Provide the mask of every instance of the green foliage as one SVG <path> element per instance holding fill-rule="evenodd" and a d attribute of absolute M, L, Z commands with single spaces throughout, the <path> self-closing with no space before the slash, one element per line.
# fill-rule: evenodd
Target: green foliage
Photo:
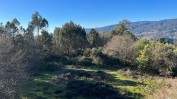
<path fill-rule="evenodd" d="M 120 61 L 117 59 L 110 57 L 106 54 L 105 55 L 102 51 L 104 50 L 101 48 L 92 48 L 90 54 L 90 55 L 92 59 L 92 63 L 96 64 L 97 65 L 105 67 L 104 66 L 106 67 L 109 66 L 113 66 L 112 67 L 120 65 Z"/>
<path fill-rule="evenodd" d="M 150 43 L 149 42 L 146 38 L 142 38 L 138 40 L 134 43 L 134 49 L 137 50 L 142 50 L 146 44 Z"/>
<path fill-rule="evenodd" d="M 91 56 L 99 56 L 103 54 L 102 51 L 102 49 L 98 48 L 92 48 L 91 52 Z"/>
<path fill-rule="evenodd" d="M 150 50 L 151 52 L 149 45 L 144 45 L 146 46 L 142 49 L 144 50 L 140 50 L 140 55 L 136 58 L 136 62 L 137 61 L 139 65 L 138 66 L 139 68 L 144 69 L 149 68 L 147 67 L 151 64 L 149 64 L 150 60 Z"/>
<path fill-rule="evenodd" d="M 45 28 L 43 27 L 48 27 L 48 21 L 39 14 L 39 12 L 35 12 L 32 16 L 32 21 L 29 23 L 33 26 L 34 30 L 36 27 L 37 31 L 37 36 L 39 36 L 39 33 L 40 29 Z"/>
<path fill-rule="evenodd" d="M 172 69 L 176 67 L 176 61 L 175 63 L 176 58 L 173 52 L 174 48 L 175 48 L 174 45 L 168 44 L 166 42 L 166 44 L 158 42 L 157 42 L 152 50 L 152 57 L 153 61 L 152 66 L 160 72 L 162 73 L 171 72 L 172 70 Z"/>
<path fill-rule="evenodd" d="M 136 52 L 134 56 L 136 57 L 136 61 L 139 68 L 145 70 L 149 72 L 159 73 L 163 75 L 171 75 L 171 71 L 172 73 L 173 69 L 175 69 L 177 65 L 175 59 L 176 61 L 176 47 L 174 45 L 166 43 L 162 43 L 158 41 L 159 42 L 155 42 L 152 40 L 151 39 L 148 43 L 146 40 L 142 39 L 141 40 L 136 42 L 134 46 L 134 51 Z M 147 44 L 144 46 L 143 48 L 143 44 Z"/>
<path fill-rule="evenodd" d="M 133 44 L 132 53 L 132 60 L 135 61 L 136 61 L 136 59 L 139 55 L 141 50 L 143 50 L 146 45 L 150 43 L 149 42 L 146 38 L 142 38 L 138 40 Z M 131 64 L 136 64 L 134 63 L 133 63 Z"/>
<path fill-rule="evenodd" d="M 69 22 L 65 24 L 64 24 L 62 28 L 55 28 L 54 35 L 58 37 L 54 37 L 55 39 L 55 43 L 59 49 L 60 50 L 61 50 L 65 53 L 69 53 L 67 54 L 75 52 L 77 49 L 81 49 L 86 47 L 86 33 L 84 29 L 84 27 L 83 29 L 80 25 L 76 25 L 74 22 L 70 21 L 72 22 Z"/>
<path fill-rule="evenodd" d="M 98 46 L 97 42 L 98 44 L 99 42 L 98 43 L 99 37 L 98 32 L 94 29 L 90 29 L 92 30 L 87 34 L 87 39 L 91 46 L 94 47 Z"/>
<path fill-rule="evenodd" d="M 15 57 L 20 58 L 27 57 L 27 59 L 22 59 L 30 66 L 26 69 L 31 72 L 37 69 L 42 72 L 47 71 L 54 72 L 58 71 L 59 76 L 49 77 L 48 80 L 34 79 L 38 82 L 36 86 L 41 87 L 36 90 L 31 90 L 36 94 L 37 98 L 49 98 L 50 94 L 52 93 L 52 97 L 58 98 L 62 97 L 67 98 L 99 98 L 107 98 L 109 99 L 122 97 L 114 87 L 125 88 L 132 90 L 133 93 L 140 93 L 138 88 L 136 87 L 137 83 L 132 80 L 126 79 L 117 74 L 117 70 L 116 72 L 106 70 L 106 73 L 102 71 L 90 70 L 91 69 L 85 70 L 86 67 L 92 68 L 91 65 L 97 66 L 98 69 L 103 68 L 110 67 L 110 69 L 118 66 L 133 65 L 138 68 L 142 71 L 161 74 L 166 76 L 177 71 L 177 46 L 170 44 L 163 37 L 157 41 L 152 40 L 148 40 L 144 38 L 138 40 L 131 32 L 127 30 L 128 21 L 122 21 L 118 24 L 116 28 L 110 32 L 110 37 L 111 39 L 105 47 L 106 48 L 101 48 L 100 46 L 105 38 L 101 38 L 97 31 L 93 29 L 86 35 L 84 28 L 78 25 L 71 21 L 66 23 L 60 28 L 59 27 L 55 28 L 54 35 L 49 34 L 47 30 L 48 25 L 48 21 L 44 18 L 37 12 L 32 15 L 32 20 L 29 24 L 27 28 L 19 27 L 20 23 L 15 17 L 11 22 L 7 22 L 5 26 L 2 23 L 0 26 L 0 34 L 3 34 L 4 38 L 0 39 L 3 43 L 9 40 L 13 45 L 16 50 L 24 51 L 24 53 L 20 53 L 15 54 Z M 141 83 L 146 84 L 147 88 L 144 93 L 152 94 L 156 89 L 155 85 L 148 83 L 142 81 Z M 60 89 L 57 84 L 62 83 L 67 88 Z M 11 59 L 16 65 L 19 61 L 21 62 L 23 60 L 18 60 L 16 64 L 15 58 Z M 69 67 L 70 65 L 74 65 L 74 72 Z M 35 33 L 37 30 L 37 37 L 34 37 Z M 44 60 L 47 63 L 42 64 Z M 109 40 L 108 36 L 105 41 Z M 55 53 L 47 53 L 51 51 Z M 103 49 L 106 50 L 103 54 Z M 36 64 L 41 64 L 37 67 Z M 49 96 L 45 96 L 45 94 L 49 95 Z M 59 71 L 63 69 L 64 71 Z M 48 86 L 44 88 L 43 86 Z M 39 82 L 43 82 L 42 84 Z M 110 84 L 114 86 L 110 86 Z"/>
<path fill-rule="evenodd" d="M 89 51 L 87 52 L 91 55 L 88 55 L 93 58 L 92 64 L 93 63 L 97 65 L 103 65 L 104 63 L 103 57 L 102 56 L 103 54 L 101 49 L 99 48 L 93 48 Z"/>
<path fill-rule="evenodd" d="M 40 40 L 41 45 L 42 43 L 43 50 L 48 51 L 51 49 L 52 43 L 52 36 L 46 31 L 44 29 L 41 33 Z"/>
<path fill-rule="evenodd" d="M 30 23 L 27 28 L 25 33 L 24 34 L 25 41 L 28 46 L 34 44 L 34 35 L 33 30 L 34 32 L 34 28 Z"/>
<path fill-rule="evenodd" d="M 136 40 L 137 39 L 136 36 L 129 31 L 128 32 L 127 25 L 130 23 L 128 21 L 124 20 L 120 22 L 115 28 L 116 29 L 113 29 L 110 33 L 111 37 L 116 36 L 114 35 L 125 36 L 129 36 L 132 38 L 130 39 Z"/>
<path fill-rule="evenodd" d="M 128 78 L 120 74 L 118 70 L 114 71 L 108 70 L 105 68 L 100 69 L 102 68 L 95 67 L 93 66 L 82 69 L 82 68 L 78 69 L 74 67 L 77 67 L 73 65 L 69 65 L 58 70 L 58 72 L 45 72 L 39 75 L 32 77 L 33 80 L 28 83 L 29 85 L 24 87 L 27 87 L 25 92 L 26 92 L 23 96 L 27 98 L 42 98 L 46 99 L 51 98 L 75 98 L 77 99 L 81 97 L 84 99 L 102 99 L 106 97 L 108 99 L 115 99 L 119 98 L 123 99 L 136 98 L 144 98 L 141 96 L 146 95 L 150 95 L 148 94 L 152 92 L 158 90 L 153 87 L 158 86 L 159 88 L 158 84 L 156 85 L 155 80 L 153 81 L 149 81 L 147 77 L 143 77 L 145 78 L 143 80 Z M 126 71 L 121 71 L 124 72 Z"/>
<path fill-rule="evenodd" d="M 61 36 L 62 38 L 61 31 L 63 29 L 56 27 L 54 31 L 53 43 L 55 46 L 55 48 L 59 49 L 60 48 L 62 43 L 61 44 L 62 39 Z"/>
<path fill-rule="evenodd" d="M 19 31 L 19 27 L 17 27 L 21 24 L 20 23 L 15 17 L 11 22 L 8 21 L 5 26 L 5 32 L 9 33 L 7 34 L 9 38 L 10 36 L 11 39 L 13 44 L 15 45 L 15 34 L 16 36 L 18 29 Z"/>
<path fill-rule="evenodd" d="M 99 56 L 100 56 L 104 53 L 102 53 L 102 48 L 95 48 L 95 47 L 91 49 L 86 49 L 83 54 L 85 54 L 83 55 L 87 57 L 91 57 L 96 56 L 94 57 Z"/>
<path fill-rule="evenodd" d="M 173 51 L 174 55 L 177 56 L 177 49 L 176 47 Z"/>
<path fill-rule="evenodd" d="M 161 89 L 161 87 L 165 86 L 162 84 L 164 84 L 163 80 L 159 79 L 155 78 L 157 79 L 149 78 L 151 77 L 147 78 L 149 77 L 145 78 L 147 77 L 143 77 L 139 79 L 140 84 L 141 83 L 144 83 L 144 85 L 139 85 L 138 88 L 141 92 L 146 94 L 147 95 L 151 95 L 157 91 L 159 90 L 157 89 Z"/>
<path fill-rule="evenodd" d="M 83 54 L 84 56 L 89 57 L 90 57 L 92 51 L 90 50 L 92 49 L 86 49 Z"/>

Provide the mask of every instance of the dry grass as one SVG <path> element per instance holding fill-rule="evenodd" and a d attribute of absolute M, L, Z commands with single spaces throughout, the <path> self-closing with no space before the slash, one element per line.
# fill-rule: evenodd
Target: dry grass
<path fill-rule="evenodd" d="M 140 82 L 147 85 L 143 86 L 140 86 L 140 92 L 144 93 L 143 92 L 143 90 L 146 94 L 144 98 L 147 99 L 177 99 L 177 78 L 169 78 L 153 76 L 148 75 L 144 76 L 141 75 L 137 72 L 136 71 L 134 72 L 129 69 L 125 70 L 121 70 L 119 71 L 121 75 L 125 76 L 126 77 L 132 77 L 130 78 L 135 79 Z"/>
<path fill-rule="evenodd" d="M 165 78 L 164 81 L 164 83 L 162 87 L 156 92 L 152 95 L 145 97 L 148 99 L 177 99 L 177 79 L 167 78 Z"/>

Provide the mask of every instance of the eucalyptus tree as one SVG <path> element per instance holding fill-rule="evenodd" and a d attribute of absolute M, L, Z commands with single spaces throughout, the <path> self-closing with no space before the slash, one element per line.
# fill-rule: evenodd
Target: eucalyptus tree
<path fill-rule="evenodd" d="M 32 19 L 31 24 L 34 28 L 35 29 L 37 30 L 37 36 L 39 36 L 39 33 L 42 28 L 48 27 L 48 21 L 44 18 L 37 12 L 36 12 L 32 15 Z"/>
<path fill-rule="evenodd" d="M 52 46 L 52 37 L 48 32 L 48 31 L 43 30 L 41 31 L 40 42 L 42 46 L 42 50 L 45 52 L 43 53 L 49 52 Z"/>
<path fill-rule="evenodd" d="M 8 37 L 12 39 L 12 42 L 15 46 L 15 37 L 19 29 L 20 22 L 15 18 L 10 22 L 8 21 L 5 26 L 5 31 L 7 35 L 8 33 Z"/>
<path fill-rule="evenodd" d="M 34 33 L 33 35 L 34 28 L 30 22 L 24 34 L 24 38 L 26 43 L 28 44 L 26 45 L 32 45 L 34 42 L 33 43 L 34 39 Z"/>

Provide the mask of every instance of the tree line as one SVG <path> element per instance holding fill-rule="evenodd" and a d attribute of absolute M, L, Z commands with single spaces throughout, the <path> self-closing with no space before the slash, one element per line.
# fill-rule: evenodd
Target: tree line
<path fill-rule="evenodd" d="M 136 36 L 127 29 L 129 22 L 126 20 L 120 21 L 116 28 L 106 33 L 98 33 L 95 29 L 91 29 L 90 33 L 86 33 L 84 28 L 77 24 L 72 21 L 66 23 L 61 27 L 56 27 L 53 32 L 54 33 L 49 33 L 48 30 L 49 22 L 36 11 L 32 16 L 27 28 L 26 29 L 21 26 L 19 21 L 15 17 L 12 21 L 8 21 L 5 25 L 2 22 L 0 25 L 0 30 L 1 38 L 4 39 L 4 45 L 7 38 L 13 46 L 13 50 L 27 50 L 32 52 L 35 51 L 40 54 L 44 56 L 56 55 L 63 56 L 76 57 L 81 56 L 85 58 L 91 58 L 93 63 L 101 65 L 116 63 L 115 61 L 121 62 L 126 66 L 136 68 L 141 71 L 159 74 L 172 74 L 176 73 L 177 68 L 177 46 L 164 41 L 163 39 L 155 40 L 152 39 L 148 40 L 145 38 L 138 39 Z M 111 62 L 108 58 L 115 60 Z"/>

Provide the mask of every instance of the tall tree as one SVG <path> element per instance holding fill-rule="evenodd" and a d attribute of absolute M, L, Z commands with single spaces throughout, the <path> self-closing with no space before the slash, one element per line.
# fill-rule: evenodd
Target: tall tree
<path fill-rule="evenodd" d="M 127 28 L 129 26 L 130 22 L 126 20 L 122 20 L 124 21 L 120 21 L 119 24 L 114 28 L 116 29 L 113 29 L 110 33 L 111 37 L 116 36 L 114 35 L 125 36 L 129 36 L 133 39 L 136 40 L 136 36 L 130 32 Z"/>
<path fill-rule="evenodd" d="M 62 38 L 61 32 L 62 28 L 56 27 L 54 31 L 54 34 L 53 43 L 55 46 L 54 45 L 55 49 L 59 49 L 61 46 L 61 36 Z"/>
<path fill-rule="evenodd" d="M 8 21 L 5 25 L 5 32 L 6 36 L 10 37 L 11 36 L 10 33 L 11 29 L 10 28 L 11 23 Z"/>
<path fill-rule="evenodd" d="M 87 39 L 91 46 L 93 47 L 98 46 L 96 44 L 99 38 L 98 32 L 94 29 L 90 29 L 92 30 L 87 34 Z"/>
<path fill-rule="evenodd" d="M 144 45 L 146 46 L 142 49 L 144 50 L 140 50 L 140 55 L 136 58 L 136 62 L 139 64 L 138 67 L 143 70 L 149 68 L 150 66 L 150 57 L 151 59 L 150 55 L 151 57 L 151 52 L 150 45 L 146 44 L 148 45 Z"/>
<path fill-rule="evenodd" d="M 17 31 L 18 31 L 20 23 L 16 18 L 14 18 L 11 23 L 12 34 L 13 40 L 15 36 Z"/>
<path fill-rule="evenodd" d="M 25 34 L 24 32 L 24 37 L 25 41 L 27 44 L 28 45 L 32 45 L 34 40 L 34 33 L 33 35 L 34 28 L 31 24 L 30 22 L 27 28 Z"/>
<path fill-rule="evenodd" d="M 17 32 L 19 29 L 20 22 L 15 18 L 10 22 L 8 21 L 5 26 L 6 33 L 8 33 L 8 35 L 11 39 L 12 37 L 12 41 L 15 46 L 15 36 L 17 33 Z"/>
<path fill-rule="evenodd" d="M 73 52 L 77 50 L 77 49 L 81 49 L 85 47 L 86 45 L 86 33 L 84 29 L 85 28 L 83 28 L 79 25 L 75 24 L 74 22 L 70 21 L 71 22 L 66 22 L 68 23 L 64 24 L 62 28 L 56 28 L 54 32 L 55 36 L 59 36 L 58 37 L 54 37 L 54 38 L 58 38 L 56 39 L 60 41 L 57 41 L 60 49 L 64 52 L 65 51 L 67 51 L 67 53 Z"/>
<path fill-rule="evenodd" d="M 45 28 L 43 27 L 48 27 L 48 21 L 44 18 L 37 12 L 36 12 L 32 15 L 32 19 L 31 24 L 37 31 L 37 36 L 39 36 L 40 29 Z"/>
<path fill-rule="evenodd" d="M 51 47 L 52 41 L 52 37 L 47 31 L 43 30 L 41 33 L 41 35 L 40 40 L 42 45 L 42 49 L 45 51 L 49 51 Z"/>

